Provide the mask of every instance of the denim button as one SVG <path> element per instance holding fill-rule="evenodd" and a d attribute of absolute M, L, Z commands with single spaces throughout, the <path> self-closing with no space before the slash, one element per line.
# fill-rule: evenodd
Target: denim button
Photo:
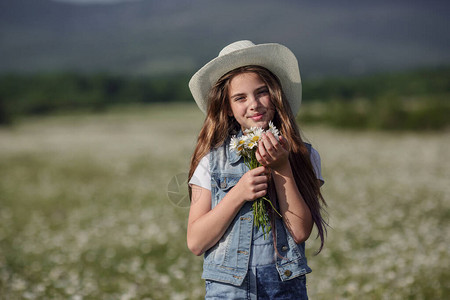
<path fill-rule="evenodd" d="M 283 251 L 287 251 L 288 249 L 288 247 L 286 246 L 282 246 L 281 250 Z"/>
<path fill-rule="evenodd" d="M 285 276 L 289 277 L 293 274 L 292 273 L 290 270 L 286 270 L 284 273 Z"/>

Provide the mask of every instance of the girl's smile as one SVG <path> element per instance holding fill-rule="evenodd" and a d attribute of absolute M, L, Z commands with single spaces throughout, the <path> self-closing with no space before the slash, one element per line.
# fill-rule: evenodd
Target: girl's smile
<path fill-rule="evenodd" d="M 251 117 L 254 121 L 258 121 L 261 120 L 264 114 L 258 114 L 256 115 Z"/>
<path fill-rule="evenodd" d="M 267 130 L 268 122 L 272 120 L 274 116 L 274 108 L 270 98 L 268 87 L 256 73 L 247 72 L 237 75 L 231 79 L 230 83 L 228 96 L 231 110 L 230 115 L 234 117 L 241 126 L 243 130 L 253 127 L 261 127 Z"/>

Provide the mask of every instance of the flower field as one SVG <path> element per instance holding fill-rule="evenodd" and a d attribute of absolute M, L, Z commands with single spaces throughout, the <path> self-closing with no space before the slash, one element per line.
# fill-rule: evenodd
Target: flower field
<path fill-rule="evenodd" d="M 187 201 L 185 179 L 190 157 L 203 116 L 194 105 L 153 105 L 148 107 L 116 109 L 104 114 L 61 115 L 36 119 L 28 118 L 10 128 L 0 129 L 0 299 L 202 299 L 205 291 L 201 277 L 202 259 L 191 254 L 186 246 Z M 324 179 L 323 194 L 328 203 L 329 224 L 328 239 L 321 254 L 313 256 L 319 245 L 314 232 L 307 244 L 308 259 L 313 272 L 307 276 L 310 299 L 445 299 L 450 293 L 450 150 L 450 133 L 389 133 L 358 131 L 354 132 L 318 127 L 302 127 L 303 133 L 321 155 Z"/>

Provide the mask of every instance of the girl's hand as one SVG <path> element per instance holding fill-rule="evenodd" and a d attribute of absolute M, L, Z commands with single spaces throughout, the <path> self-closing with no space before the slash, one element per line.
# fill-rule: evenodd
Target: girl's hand
<path fill-rule="evenodd" d="M 284 167 L 289 163 L 289 147 L 286 139 L 280 136 L 278 141 L 275 137 L 271 132 L 268 132 L 263 134 L 258 146 L 256 153 L 256 158 L 263 166 L 267 166 L 274 170 Z"/>
<path fill-rule="evenodd" d="M 267 167 L 261 166 L 254 169 L 250 170 L 243 175 L 239 181 L 232 190 L 240 195 L 246 201 L 253 201 L 257 199 L 266 195 L 268 186 L 268 179 L 267 172 L 268 172 Z"/>

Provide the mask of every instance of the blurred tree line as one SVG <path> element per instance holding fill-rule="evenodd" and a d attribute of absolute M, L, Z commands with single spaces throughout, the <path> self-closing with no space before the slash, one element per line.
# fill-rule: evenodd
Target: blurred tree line
<path fill-rule="evenodd" d="M 404 72 L 371 75 L 362 77 L 344 78 L 329 78 L 305 84 L 303 95 L 306 103 L 315 103 L 307 109 L 301 110 L 299 119 L 306 123 L 319 123 L 326 124 L 336 127 L 370 129 L 397 130 L 440 130 L 450 127 L 450 66 L 430 68 Z"/>
<path fill-rule="evenodd" d="M 341 127 L 362 128 L 406 129 L 439 129 L 447 127 L 449 123 L 450 67 L 432 68 L 398 73 L 378 74 L 361 77 L 331 78 L 316 80 L 305 80 L 303 84 L 303 97 L 305 105 L 300 114 L 301 121 L 310 123 L 319 122 Z M 102 112 L 112 105 L 141 104 L 160 102 L 180 102 L 193 101 L 187 85 L 190 75 L 184 74 L 156 77 L 117 75 L 103 73 L 99 74 L 65 73 L 29 74 L 5 74 L 0 76 L 0 124 L 11 124 L 16 118 L 29 115 L 41 115 L 59 112 L 87 111 Z"/>
<path fill-rule="evenodd" d="M 167 77 L 135 77 L 107 74 L 87 74 L 67 72 L 65 73 L 33 74 L 7 74 L 0 77 L 0 106 L 2 118 L 0 122 L 7 123 L 16 117 L 27 115 L 40 115 L 64 111 L 64 112 L 80 110 L 103 111 L 112 105 L 121 104 L 181 101 L 187 101 L 191 99 L 187 85 L 188 75 L 178 75 Z"/>

